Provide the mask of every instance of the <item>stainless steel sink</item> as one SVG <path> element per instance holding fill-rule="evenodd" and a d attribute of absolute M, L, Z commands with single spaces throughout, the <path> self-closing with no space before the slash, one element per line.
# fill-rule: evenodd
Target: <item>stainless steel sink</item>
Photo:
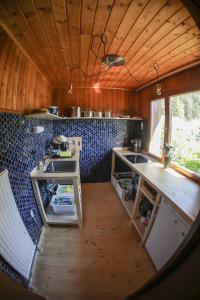
<path fill-rule="evenodd" d="M 43 172 L 46 173 L 68 173 L 75 172 L 76 170 L 76 161 L 51 161 L 47 166 L 45 171 Z"/>
<path fill-rule="evenodd" d="M 152 162 L 151 160 L 144 156 L 139 154 L 131 154 L 129 155 L 124 155 L 124 157 L 132 163 L 145 163 Z"/>

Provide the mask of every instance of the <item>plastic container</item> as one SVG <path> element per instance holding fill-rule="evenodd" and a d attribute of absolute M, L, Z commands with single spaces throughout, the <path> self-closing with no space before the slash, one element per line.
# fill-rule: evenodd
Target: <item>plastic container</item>
<path fill-rule="evenodd" d="M 74 200 L 74 196 L 75 195 L 67 193 L 69 194 L 55 195 L 53 196 L 51 200 L 50 204 L 55 214 L 75 215 L 76 213 L 76 208 Z"/>
<path fill-rule="evenodd" d="M 56 194 L 63 194 L 63 193 L 65 194 L 70 193 L 74 193 L 74 190 L 73 185 L 60 185 L 59 183 L 57 190 L 56 189 Z"/>

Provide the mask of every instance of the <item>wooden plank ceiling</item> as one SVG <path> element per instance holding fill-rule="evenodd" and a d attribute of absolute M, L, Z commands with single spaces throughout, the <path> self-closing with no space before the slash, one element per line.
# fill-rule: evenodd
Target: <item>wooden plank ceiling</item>
<path fill-rule="evenodd" d="M 143 78 L 150 66 L 156 62 L 159 66 L 159 76 L 163 75 L 196 62 L 200 62 L 200 31 L 189 13 L 180 0 L 49 0 L 0 0 L 0 23 L 5 30 L 33 61 L 38 68 L 55 88 L 61 88 L 69 86 L 70 80 L 69 66 L 81 67 L 88 77 L 86 81 L 79 69 L 74 70 L 72 78 L 74 86 L 81 87 L 93 86 L 97 82 L 100 86 L 116 88 L 137 88 L 157 78 L 155 70 L 151 70 L 143 80 Z M 91 50 L 91 34 L 100 36 L 103 32 L 107 36 L 106 53 L 110 54 L 116 53 L 125 57 L 126 65 L 139 82 L 130 77 L 127 71 L 123 66 L 113 67 L 107 71 L 96 76 L 90 76 L 103 70 L 101 60 L 95 57 Z M 95 39 L 93 47 L 97 55 L 103 58 L 103 46 L 99 39 Z"/>

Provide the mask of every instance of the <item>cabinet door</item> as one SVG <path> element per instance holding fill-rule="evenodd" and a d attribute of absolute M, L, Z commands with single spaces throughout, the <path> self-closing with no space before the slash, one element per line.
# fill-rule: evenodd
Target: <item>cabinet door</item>
<path fill-rule="evenodd" d="M 177 212 L 168 202 L 168 201 L 162 198 L 158 213 L 153 226 L 146 243 L 145 246 L 148 252 L 154 263 L 157 270 L 160 270 L 164 265 L 169 260 L 183 240 L 185 236 L 189 230 L 190 226 Z"/>

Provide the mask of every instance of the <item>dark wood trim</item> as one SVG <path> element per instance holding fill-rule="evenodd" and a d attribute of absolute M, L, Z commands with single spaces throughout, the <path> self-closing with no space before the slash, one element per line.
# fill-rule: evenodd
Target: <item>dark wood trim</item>
<path fill-rule="evenodd" d="M 174 163 L 172 163 L 171 162 L 170 167 L 174 169 L 178 172 L 192 180 L 200 184 L 200 176 L 199 176 L 196 174 L 194 174 L 179 166 Z"/>
<path fill-rule="evenodd" d="M 200 3 L 197 2 L 200 0 L 181 0 L 181 1 L 183 4 L 187 9 L 195 21 L 197 25 L 199 28 L 200 30 Z"/>

